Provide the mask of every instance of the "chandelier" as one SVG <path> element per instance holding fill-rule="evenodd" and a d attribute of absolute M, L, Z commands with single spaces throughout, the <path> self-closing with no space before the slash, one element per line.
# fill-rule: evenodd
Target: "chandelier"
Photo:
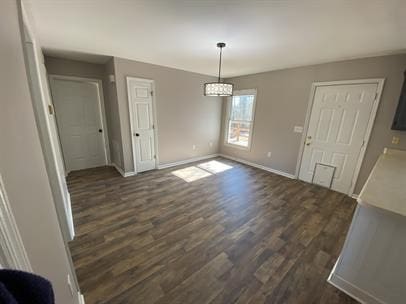
<path fill-rule="evenodd" d="M 219 70 L 218 74 L 218 78 L 217 82 L 205 83 L 204 86 L 204 95 L 207 96 L 232 96 L 233 92 L 233 85 L 234 84 L 221 82 L 221 77 L 220 79 L 221 74 L 222 54 L 222 50 L 226 45 L 226 44 L 222 42 L 218 42 L 216 47 L 220 48 Z"/>

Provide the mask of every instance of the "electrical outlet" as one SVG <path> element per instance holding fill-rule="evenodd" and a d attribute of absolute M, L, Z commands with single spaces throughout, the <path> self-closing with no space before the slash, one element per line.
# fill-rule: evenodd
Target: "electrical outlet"
<path fill-rule="evenodd" d="M 192 150 L 196 150 L 196 145 L 192 145 Z"/>
<path fill-rule="evenodd" d="M 271 156 L 271 152 L 268 152 L 267 155 L 268 158 L 272 157 Z"/>
<path fill-rule="evenodd" d="M 303 126 L 294 126 L 294 133 L 303 133 Z"/>
<path fill-rule="evenodd" d="M 392 140 L 392 144 L 395 144 L 396 145 L 400 143 L 400 138 L 395 136 L 393 136 Z"/>

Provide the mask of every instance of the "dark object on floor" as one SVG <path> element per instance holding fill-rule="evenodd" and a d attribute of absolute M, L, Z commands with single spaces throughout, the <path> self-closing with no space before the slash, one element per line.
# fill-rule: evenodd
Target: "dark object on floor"
<path fill-rule="evenodd" d="M 0 300 L 2 304 L 4 303 L 7 304 L 18 304 L 14 297 L 12 295 L 7 289 L 5 285 L 2 283 L 0 283 Z"/>
<path fill-rule="evenodd" d="M 6 270 L 2 269 L 0 272 L 0 304 L 55 304 L 53 289 L 51 283 L 47 280 L 37 275 L 21 271 L 11 270 Z"/>

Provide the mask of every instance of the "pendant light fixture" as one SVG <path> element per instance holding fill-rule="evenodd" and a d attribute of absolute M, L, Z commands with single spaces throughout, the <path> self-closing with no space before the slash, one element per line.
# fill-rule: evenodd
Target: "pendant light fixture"
<path fill-rule="evenodd" d="M 221 82 L 221 77 L 220 79 L 221 74 L 222 54 L 222 50 L 226 45 L 226 44 L 222 42 L 218 42 L 216 47 L 220 48 L 219 70 L 218 75 L 218 81 L 216 82 L 209 83 L 205 83 L 204 88 L 204 95 L 207 96 L 232 96 L 233 92 L 233 85 L 234 84 Z"/>

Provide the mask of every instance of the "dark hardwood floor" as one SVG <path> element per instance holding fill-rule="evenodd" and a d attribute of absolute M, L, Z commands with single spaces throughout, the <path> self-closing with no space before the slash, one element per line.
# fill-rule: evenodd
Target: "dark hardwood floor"
<path fill-rule="evenodd" d="M 143 173 L 133 177 L 123 178 L 111 166 L 74 172 L 69 175 L 68 183 L 72 199 L 76 236 L 70 246 L 80 286 L 87 304 L 98 303 L 155 303 L 159 304 L 180 303 L 236 303 L 243 304 L 272 303 L 357 303 L 330 285 L 326 281 L 340 251 L 355 207 L 355 201 L 344 195 L 316 186 L 293 180 L 218 157 L 207 172 L 197 166 L 210 160 L 177 167 Z M 210 173 L 226 169 L 224 165 L 232 167 L 222 172 Z"/>

